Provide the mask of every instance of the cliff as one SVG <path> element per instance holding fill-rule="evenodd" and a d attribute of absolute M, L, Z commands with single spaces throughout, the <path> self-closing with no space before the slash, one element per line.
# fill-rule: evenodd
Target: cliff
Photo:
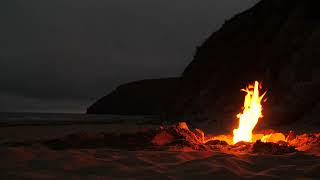
<path fill-rule="evenodd" d="M 154 81 L 150 87 L 147 83 L 132 89 L 128 86 L 124 86 L 96 103 L 88 112 L 103 112 L 139 114 L 166 111 L 173 118 L 178 119 L 182 117 L 199 121 L 208 120 L 222 122 L 234 127 L 236 113 L 240 113 L 244 95 L 239 90 L 255 80 L 263 81 L 263 89 L 267 91 L 268 100 L 264 105 L 264 122 L 271 124 L 281 124 L 301 120 L 307 122 L 316 119 L 320 110 L 320 10 L 319 12 L 320 2 L 316 0 L 262 0 L 252 8 L 235 16 L 224 24 L 221 29 L 214 33 L 197 49 L 193 60 L 183 73 L 179 80 L 175 79 L 173 83 L 169 83 L 164 86 Z M 146 100 L 142 106 L 135 107 L 141 99 Z M 154 106 L 164 106 L 164 102 L 168 102 L 168 108 L 159 108 Z M 154 93 L 148 95 L 147 92 L 158 92 L 160 89 L 161 93 Z M 166 92 L 170 96 L 162 94 L 162 90 Z M 168 97 L 163 101 L 162 97 Z M 169 86 L 174 83 L 174 87 Z M 172 91 L 177 91 L 172 95 Z"/>
<path fill-rule="evenodd" d="M 130 115 L 159 115 L 168 110 L 166 109 L 168 102 L 174 94 L 175 90 L 179 83 L 178 79 L 174 78 L 168 78 L 166 79 L 160 79 L 144 80 L 121 85 L 108 95 L 102 98 L 92 105 L 87 109 L 87 113 L 92 114 L 107 114 Z"/>
<path fill-rule="evenodd" d="M 243 100 L 243 95 L 239 90 L 255 80 L 263 81 L 263 86 L 267 92 L 268 99 L 264 106 L 264 121 L 273 124 L 292 122 L 302 119 L 306 120 L 315 118 L 320 109 L 320 28 L 320 10 L 319 12 L 320 2 L 315 0 L 262 0 L 252 8 L 234 17 L 225 23 L 221 29 L 212 35 L 198 48 L 193 61 L 184 71 L 178 97 L 175 100 L 175 104 L 171 106 L 171 113 L 179 116 L 183 115 L 199 120 L 229 121 L 231 125 L 235 122 L 235 116 L 240 110 Z"/>

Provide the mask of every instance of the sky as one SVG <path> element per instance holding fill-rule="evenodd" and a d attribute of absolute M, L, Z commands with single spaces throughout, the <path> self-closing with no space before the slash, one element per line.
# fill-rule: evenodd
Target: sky
<path fill-rule="evenodd" d="M 121 84 L 137 80 L 179 76 L 187 65 L 191 62 L 196 48 L 211 34 L 220 28 L 225 21 L 240 12 L 254 5 L 259 0 L 126 0 L 1 0 L 0 5 L 0 112 L 47 112 L 80 113 L 85 112 L 87 107 L 101 97 L 107 94 Z"/>

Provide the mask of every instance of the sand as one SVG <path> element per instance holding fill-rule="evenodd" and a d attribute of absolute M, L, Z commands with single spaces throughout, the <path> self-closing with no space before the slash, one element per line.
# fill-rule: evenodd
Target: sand
<path fill-rule="evenodd" d="M 216 151 L 197 151 L 187 148 L 176 151 L 168 150 L 158 151 L 144 150 L 132 151 L 106 148 L 92 149 L 72 149 L 55 151 L 41 145 L 29 147 L 0 147 L 0 180 L 22 180 L 26 179 L 53 180 L 88 180 L 131 179 L 177 179 L 181 180 L 192 179 L 261 179 L 320 179 L 320 154 L 299 152 L 281 155 L 243 154 L 236 154 L 224 153 Z M 108 132 L 122 132 L 133 131 L 138 129 L 147 128 L 145 124 L 137 125 L 133 123 L 118 123 L 102 125 L 83 125 L 61 126 L 34 126 L 0 127 L 0 139 L 3 141 L 30 139 L 39 139 L 56 137 L 60 137 L 73 132 L 85 131 Z M 318 148 L 315 152 L 320 152 Z"/>
<path fill-rule="evenodd" d="M 311 155 L 300 153 L 295 153 L 287 155 L 237 155 L 239 156 L 215 152 L 183 152 L 141 151 L 125 151 L 105 149 L 87 150 L 77 150 L 55 151 L 39 148 L 40 149 L 20 148 L 8 148 L 0 150 L 1 163 L 0 167 L 1 171 L 0 176 L 1 179 L 15 179 L 19 180 L 28 179 L 83 179 L 174 179 L 220 179 L 224 178 L 231 179 L 251 178 L 260 179 L 305 179 L 310 178 L 316 179 L 320 177 L 320 158 Z"/>

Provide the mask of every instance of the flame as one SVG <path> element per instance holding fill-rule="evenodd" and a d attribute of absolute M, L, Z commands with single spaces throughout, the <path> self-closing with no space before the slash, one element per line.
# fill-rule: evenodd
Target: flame
<path fill-rule="evenodd" d="M 273 134 L 267 134 L 269 135 L 264 135 L 261 139 L 261 141 L 265 143 L 268 142 L 268 141 L 272 135 Z"/>
<path fill-rule="evenodd" d="M 260 86 L 258 81 L 255 81 L 254 85 L 249 85 L 246 89 L 242 89 L 242 91 L 246 92 L 248 94 L 246 94 L 244 103 L 243 112 L 238 114 L 237 116 L 239 119 L 239 125 L 238 129 L 234 129 L 233 132 L 233 142 L 234 144 L 240 141 L 251 142 L 252 142 L 252 132 L 258 121 L 262 116 L 262 107 L 261 103 L 266 93 L 266 91 L 263 95 L 259 96 L 259 90 Z"/>
<path fill-rule="evenodd" d="M 265 143 L 269 142 L 278 143 L 279 141 L 283 141 L 286 142 L 286 138 L 284 134 L 280 133 L 270 133 L 272 134 L 264 135 L 261 139 L 261 141 Z"/>

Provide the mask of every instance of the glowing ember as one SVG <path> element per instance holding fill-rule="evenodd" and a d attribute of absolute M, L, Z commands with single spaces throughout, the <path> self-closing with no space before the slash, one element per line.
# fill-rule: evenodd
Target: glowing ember
<path fill-rule="evenodd" d="M 280 141 L 284 141 L 285 143 L 286 139 L 286 138 L 284 134 L 280 133 L 274 133 L 266 135 L 261 138 L 261 141 L 267 143 L 265 142 L 269 142 L 278 143 Z"/>
<path fill-rule="evenodd" d="M 234 144 L 240 141 L 251 142 L 252 142 L 252 132 L 258 121 L 262 116 L 262 107 L 261 102 L 265 96 L 266 92 L 262 95 L 260 97 L 259 92 L 259 82 L 256 81 L 254 85 L 249 85 L 246 89 L 242 89 L 242 91 L 246 92 L 248 94 L 246 94 L 244 103 L 243 112 L 237 115 L 239 119 L 239 125 L 238 129 L 234 129 L 233 132 L 234 136 L 233 137 L 233 142 Z"/>
<path fill-rule="evenodd" d="M 268 141 L 270 138 L 272 134 L 267 134 L 269 135 L 264 135 L 261 139 L 261 141 L 265 143 L 268 142 Z"/>

